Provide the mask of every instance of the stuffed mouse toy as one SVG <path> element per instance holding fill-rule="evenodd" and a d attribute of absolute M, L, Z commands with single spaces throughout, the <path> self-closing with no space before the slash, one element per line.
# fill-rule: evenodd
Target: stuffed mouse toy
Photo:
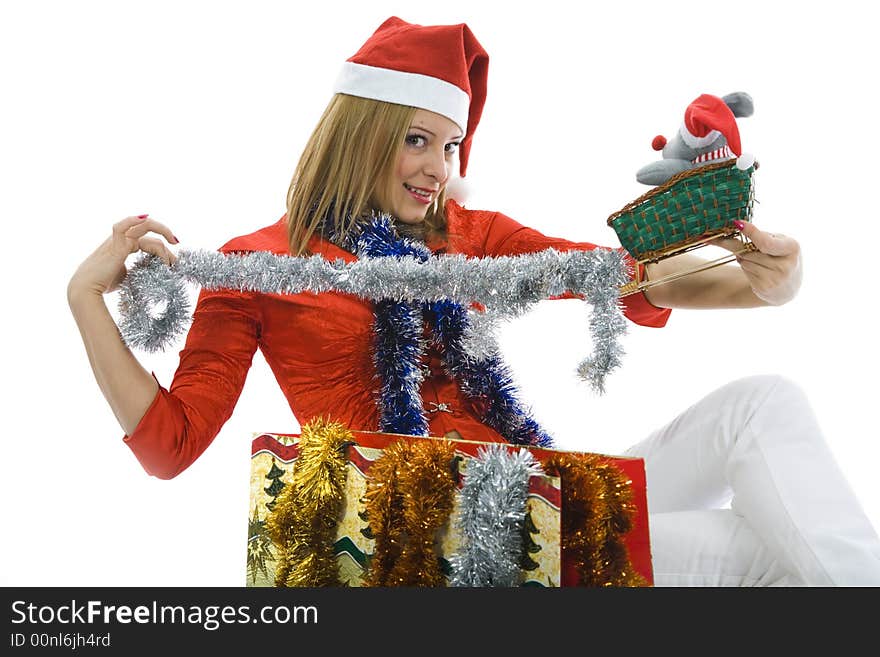
<path fill-rule="evenodd" d="M 688 105 L 685 112 L 684 120 L 677 134 L 669 142 L 660 134 L 652 142 L 653 150 L 662 151 L 662 159 L 642 167 L 636 174 L 637 181 L 647 185 L 662 185 L 678 173 L 712 162 L 737 158 L 737 166 L 745 170 L 754 163 L 754 156 L 742 153 L 739 133 L 736 118 L 752 116 L 753 110 L 753 99 L 745 92 L 735 92 L 722 97 L 706 94 L 701 95 Z"/>

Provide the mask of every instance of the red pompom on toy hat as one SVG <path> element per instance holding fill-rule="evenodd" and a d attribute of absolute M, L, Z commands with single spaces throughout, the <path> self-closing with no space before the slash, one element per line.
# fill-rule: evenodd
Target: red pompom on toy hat
<path fill-rule="evenodd" d="M 664 147 L 665 147 L 667 143 L 667 139 L 662 135 L 656 135 L 652 141 L 652 146 L 653 150 L 658 151 L 662 151 Z"/>
<path fill-rule="evenodd" d="M 700 148 L 709 144 L 717 138 L 719 133 L 725 137 L 730 148 L 737 156 L 741 155 L 741 148 L 740 137 L 735 117 L 732 111 L 720 97 L 707 94 L 703 94 L 693 101 L 687 108 L 685 112 L 684 122 L 680 131 L 682 137 L 686 144 L 693 148 Z"/>
<path fill-rule="evenodd" d="M 472 138 L 481 117 L 487 89 L 488 55 L 466 24 L 430 26 L 415 25 L 392 16 L 384 22 L 353 56 L 346 61 L 334 87 L 334 92 L 420 108 L 445 116 L 457 124 L 465 134 L 458 150 L 461 177 L 465 175 Z"/>

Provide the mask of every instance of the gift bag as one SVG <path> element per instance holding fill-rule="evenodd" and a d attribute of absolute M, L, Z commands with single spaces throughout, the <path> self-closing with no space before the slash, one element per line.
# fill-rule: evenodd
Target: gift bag
<path fill-rule="evenodd" d="M 529 447 L 347 430 L 339 425 L 303 426 L 303 434 L 255 434 L 252 444 L 246 587 L 292 586 L 651 586 L 653 582 L 646 504 L 643 460 Z M 335 443 L 323 442 L 320 434 L 330 426 Z"/>

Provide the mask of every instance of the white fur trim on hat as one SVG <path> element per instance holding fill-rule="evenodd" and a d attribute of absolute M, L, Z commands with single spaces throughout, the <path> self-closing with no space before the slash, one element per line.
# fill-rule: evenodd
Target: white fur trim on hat
<path fill-rule="evenodd" d="M 434 77 L 359 64 L 352 62 L 345 62 L 334 86 L 334 92 L 416 107 L 434 112 L 444 116 L 455 122 L 463 133 L 467 131 L 470 100 L 466 92 L 455 85 Z"/>
<path fill-rule="evenodd" d="M 721 134 L 719 130 L 711 130 L 705 137 L 698 137 L 693 135 L 688 129 L 685 123 L 683 122 L 680 129 L 681 136 L 686 145 L 692 148 L 697 149 L 702 148 L 714 142 Z"/>

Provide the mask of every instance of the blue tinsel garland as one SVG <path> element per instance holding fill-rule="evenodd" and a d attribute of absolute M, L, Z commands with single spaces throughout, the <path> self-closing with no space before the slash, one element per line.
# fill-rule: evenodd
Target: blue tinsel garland
<path fill-rule="evenodd" d="M 445 371 L 458 382 L 463 392 L 485 410 L 481 419 L 511 443 L 536 446 L 550 446 L 553 442 L 518 400 L 511 373 L 497 354 L 477 359 L 468 354 L 462 343 L 468 326 L 467 312 L 462 304 L 446 300 L 419 304 L 385 300 L 375 304 L 375 342 L 374 361 L 381 382 L 379 399 L 380 431 L 412 435 L 428 435 L 428 426 L 420 393 L 423 376 L 420 361 L 424 352 L 423 319 L 427 320 L 432 344 L 440 350 Z M 398 236 L 388 216 L 377 216 L 346 240 L 345 247 L 360 257 L 413 257 L 424 263 L 433 255 L 425 244 Z"/>

